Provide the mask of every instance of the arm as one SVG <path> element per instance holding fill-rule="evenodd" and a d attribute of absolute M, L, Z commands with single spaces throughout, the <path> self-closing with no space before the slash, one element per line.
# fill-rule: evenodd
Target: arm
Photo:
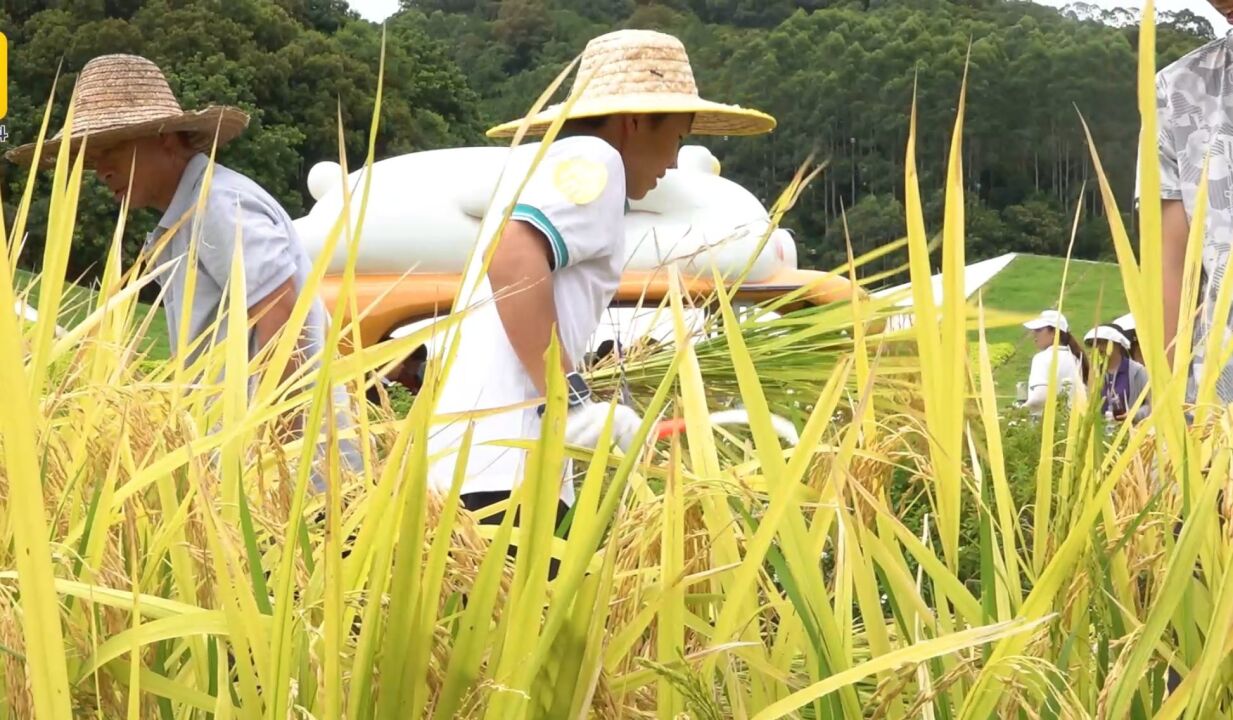
<path fill-rule="evenodd" d="M 1162 201 L 1162 255 L 1164 338 L 1166 353 L 1171 368 L 1174 363 L 1175 338 L 1178 328 L 1178 319 L 1181 308 L 1182 283 L 1185 266 L 1186 249 L 1189 232 L 1189 225 L 1182 201 L 1167 199 Z"/>
<path fill-rule="evenodd" d="M 231 272 L 239 236 L 241 259 L 244 269 L 244 293 L 249 322 L 254 324 L 255 352 L 264 349 L 288 321 L 297 299 L 293 281 L 298 247 L 291 233 L 261 204 L 251 197 L 222 191 L 216 196 L 212 194 L 202 225 L 198 248 L 200 266 L 219 287 L 228 287 L 233 279 Z M 301 365 L 304 359 L 298 352 L 291 355 L 286 367 L 277 369 L 280 379 L 285 379 Z"/>
<path fill-rule="evenodd" d="M 1028 396 L 1023 405 L 1031 412 L 1038 413 L 1044 409 L 1048 395 L 1048 380 L 1049 366 L 1046 354 L 1037 352 L 1031 359 L 1028 381 Z"/>
<path fill-rule="evenodd" d="M 1044 409 L 1048 396 L 1048 389 L 1047 385 L 1039 385 L 1030 388 L 1028 398 L 1023 405 L 1031 412 L 1038 412 Z"/>
<path fill-rule="evenodd" d="M 1161 203 L 1163 343 L 1169 368 L 1175 363 L 1175 343 L 1178 326 L 1178 316 L 1181 309 L 1181 298 L 1189 224 L 1183 202 L 1183 185 L 1181 168 L 1172 125 L 1171 90 L 1167 78 L 1158 74 L 1155 87 L 1158 128 L 1156 161 L 1159 169 L 1159 199 Z M 1156 197 L 1141 198 L 1138 176 L 1136 177 L 1136 202 L 1156 202 Z M 1140 157 L 1140 163 L 1151 161 Z"/>
<path fill-rule="evenodd" d="M 255 321 L 254 331 L 258 350 L 263 349 L 273 338 L 280 329 L 285 326 L 290 317 L 296 301 L 292 280 L 288 279 L 275 288 L 271 292 L 251 306 L 248 311 L 250 321 Z M 299 352 L 292 352 L 286 367 L 280 373 L 282 379 L 286 379 L 300 366 L 302 359 Z"/>
<path fill-rule="evenodd" d="M 511 219 L 505 227 L 488 269 L 488 276 L 496 301 L 496 309 L 515 353 L 541 396 L 546 395 L 546 379 L 545 354 L 557 323 L 557 318 L 550 262 L 551 252 L 547 238 L 529 223 Z M 562 347 L 562 372 L 570 372 L 574 365 Z"/>
<path fill-rule="evenodd" d="M 1134 418 L 1135 422 L 1140 422 L 1146 419 L 1151 413 L 1151 406 L 1150 383 L 1145 369 L 1139 366 L 1135 366 L 1132 378 L 1136 387 L 1132 388 L 1132 394 L 1133 400 L 1137 400 L 1139 394 L 1143 394 L 1143 401 Z"/>
<path fill-rule="evenodd" d="M 554 332 L 560 333 L 554 293 L 553 273 L 583 262 L 611 256 L 624 238 L 613 239 L 612 228 L 622 228 L 625 196 L 624 167 L 618 151 L 599 138 L 586 138 L 571 146 L 571 151 L 551 155 L 537 168 L 518 197 L 500 237 L 487 272 L 496 301 L 497 312 L 514 351 L 541 396 L 546 395 L 546 372 L 556 372 L 556 368 L 546 368 L 544 356 Z M 562 347 L 561 370 L 568 374 L 575 369 L 574 361 Z M 581 177 L 585 197 L 581 197 L 574 176 Z M 563 175 L 557 171 L 566 162 L 573 168 Z"/>

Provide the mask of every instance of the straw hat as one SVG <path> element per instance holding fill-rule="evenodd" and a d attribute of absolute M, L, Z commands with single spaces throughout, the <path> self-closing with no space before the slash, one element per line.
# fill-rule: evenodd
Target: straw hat
<path fill-rule="evenodd" d="M 753 135 L 771 131 L 776 125 L 774 118 L 760 111 L 704 100 L 699 95 L 690 63 L 683 44 L 671 35 L 645 30 L 620 30 L 590 40 L 583 53 L 571 96 L 577 93 L 584 78 L 591 78 L 570 110 L 569 119 L 593 117 L 623 113 L 695 113 L 691 133 L 701 135 Z M 528 135 L 542 135 L 563 110 L 563 103 L 548 107 L 530 118 Z M 487 134 L 491 137 L 512 137 L 522 122 L 519 118 L 490 129 Z"/>
<path fill-rule="evenodd" d="M 133 55 L 114 54 L 97 57 L 88 62 L 78 76 L 74 90 L 76 103 L 71 140 L 77 146 L 82 138 L 89 136 L 90 146 L 167 133 L 182 132 L 190 134 L 192 144 L 198 151 L 209 151 L 217 131 L 220 146 L 238 136 L 247 127 L 248 115 L 234 107 L 213 106 L 197 111 L 184 111 L 175 97 L 162 71 L 148 59 Z M 41 158 L 44 164 L 53 163 L 62 138 L 62 131 L 43 143 Z M 31 143 L 10 151 L 5 155 L 10 161 L 25 164 L 32 160 L 35 144 Z"/>

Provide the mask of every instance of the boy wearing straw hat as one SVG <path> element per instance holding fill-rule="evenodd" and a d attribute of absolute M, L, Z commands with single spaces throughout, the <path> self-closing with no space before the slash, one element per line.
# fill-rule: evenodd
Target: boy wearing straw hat
<path fill-rule="evenodd" d="M 207 154 L 216 139 L 219 147 L 237 137 L 247 125 L 248 116 L 237 108 L 216 106 L 197 111 L 183 111 L 159 68 L 149 60 L 135 55 L 108 55 L 94 58 L 81 70 L 74 91 L 76 105 L 70 141 L 75 152 L 86 141 L 86 164 L 111 191 L 118 203 L 126 200 L 130 208 L 155 208 L 163 213 L 156 230 L 148 235 L 145 249 L 159 264 L 177 259 L 182 261 L 156 279 L 163 287 L 163 304 L 174 354 L 182 328 L 191 349 L 184 362 L 191 363 L 209 345 L 224 340 L 227 322 L 217 319 L 226 298 L 237 237 L 241 247 L 247 313 L 252 326 L 247 340 L 250 360 L 287 324 L 297 298 L 307 281 L 311 264 L 287 213 L 273 197 L 248 177 L 215 163 L 205 198 L 201 197 L 210 160 Z M 322 352 L 327 318 L 323 303 L 317 299 L 305 320 L 298 349 L 282 374 L 290 374 L 305 359 Z M 187 269 L 183 263 L 196 236 L 195 288 L 191 302 L 186 296 Z M 63 139 L 61 131 L 43 145 L 40 159 L 46 164 L 53 162 Z M 32 162 L 36 146 L 28 144 L 8 152 L 8 159 L 22 164 Z M 358 460 L 353 442 L 339 444 L 345 461 L 354 466 Z M 335 408 L 347 408 L 348 396 L 341 385 L 334 392 Z M 350 414 L 343 412 L 339 422 L 347 422 Z"/>
<path fill-rule="evenodd" d="M 526 452 L 500 444 L 540 438 L 541 414 L 548 372 L 564 373 L 569 389 L 566 443 L 593 449 L 611 414 L 613 441 L 627 451 L 642 420 L 631 407 L 596 402 L 578 370 L 589 340 L 616 290 L 625 261 L 624 223 L 627 201 L 644 198 L 675 163 L 682 139 L 688 134 L 751 135 L 771 131 L 776 121 L 763 113 L 700 98 L 686 52 L 678 38 L 656 32 L 623 29 L 591 40 L 583 53 L 567 116 L 564 103 L 489 130 L 490 137 L 513 137 L 525 123 L 526 135 L 543 136 L 557 119 L 565 123 L 536 168 L 530 169 L 540 142 L 515 148 L 487 212 L 455 308 L 467 312 L 460 328 L 456 361 L 439 391 L 437 411 L 442 414 L 479 412 L 461 491 L 463 505 L 473 510 L 507 500 L 523 477 Z M 440 492 L 450 489 L 466 422 L 456 421 L 433 433 L 428 452 L 441 456 L 430 469 L 430 481 Z M 558 522 L 573 504 L 574 490 L 567 471 L 561 482 Z M 545 354 L 554 331 L 561 347 L 561 367 L 545 367 Z M 495 241 L 488 272 L 481 274 L 483 258 Z M 500 230 L 504 213 L 512 205 L 508 223 Z M 485 521 L 500 522 L 500 513 Z"/>

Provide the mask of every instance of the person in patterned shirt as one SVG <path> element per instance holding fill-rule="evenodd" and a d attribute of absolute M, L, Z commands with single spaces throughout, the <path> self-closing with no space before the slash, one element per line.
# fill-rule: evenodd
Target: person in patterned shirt
<path fill-rule="evenodd" d="M 1180 308 L 1185 255 L 1191 219 L 1195 216 L 1198 191 L 1204 163 L 1208 159 L 1208 200 L 1202 250 L 1203 286 L 1194 330 L 1194 354 L 1187 391 L 1187 401 L 1194 402 L 1198 380 L 1204 373 L 1206 337 L 1213 327 L 1229 328 L 1233 317 L 1215 318 L 1215 302 L 1228 265 L 1233 238 L 1233 35 L 1227 35 L 1198 48 L 1157 73 L 1156 84 L 1161 189 L 1165 342 L 1171 364 Z M 1233 362 L 1221 367 L 1215 390 L 1222 403 L 1233 403 Z M 1233 22 L 1233 0 L 1210 0 L 1211 5 Z"/>

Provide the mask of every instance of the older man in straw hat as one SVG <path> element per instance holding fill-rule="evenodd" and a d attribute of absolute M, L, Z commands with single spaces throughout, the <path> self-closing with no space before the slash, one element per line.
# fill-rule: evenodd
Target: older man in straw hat
<path fill-rule="evenodd" d="M 584 379 L 575 371 L 587 344 L 617 288 L 625 260 L 624 219 L 628 199 L 643 199 L 675 164 L 682 139 L 689 134 L 750 135 L 772 131 L 776 121 L 764 113 L 700 99 L 685 49 L 677 38 L 657 32 L 625 29 L 593 39 L 585 48 L 571 98 L 575 98 L 560 134 L 517 195 L 540 143 L 517 147 L 491 203 L 456 308 L 466 308 L 456 361 L 440 391 L 438 413 L 487 412 L 477 420 L 462 489 L 462 504 L 473 510 L 507 500 L 524 474 L 525 452 L 498 444 L 539 437 L 547 374 L 564 373 L 570 390 L 565 440 L 575 446 L 594 447 L 611 413 L 615 443 L 627 450 L 642 420 L 631 407 L 594 402 Z M 441 491 L 450 488 L 465 422 L 456 422 L 433 434 L 429 452 L 444 454 L 430 469 L 431 483 Z M 528 135 L 542 135 L 565 110 L 557 104 L 525 120 Z M 545 352 L 555 331 L 563 354 L 560 367 L 545 367 Z M 567 474 L 563 479 L 558 508 L 558 522 L 573 502 L 574 490 Z M 525 121 L 513 121 L 488 131 L 491 137 L 511 137 Z M 491 242 L 497 242 L 486 276 L 478 277 L 485 252 Z M 497 239 L 496 232 L 511 201 L 512 215 Z"/>
<path fill-rule="evenodd" d="M 70 141 L 77 147 L 85 140 L 87 164 L 120 202 L 126 198 L 131 208 L 155 208 L 163 213 L 157 229 L 147 237 L 146 252 L 159 252 L 158 261 L 187 258 L 190 244 L 196 236 L 196 286 L 191 302 L 186 296 L 187 269 L 182 261 L 158 279 L 164 289 L 163 303 L 174 350 L 183 327 L 190 344 L 199 341 L 185 362 L 191 362 L 209 344 L 223 340 L 227 322 L 218 320 L 227 292 L 238 235 L 243 259 L 245 300 L 251 325 L 248 341 L 250 359 L 286 325 L 295 303 L 306 282 L 311 264 L 287 213 L 274 198 L 250 178 L 217 164 L 202 198 L 209 160 L 207 155 L 216 138 L 219 147 L 237 137 L 247 125 L 248 115 L 232 107 L 212 107 L 198 111 L 183 111 L 159 68 L 146 58 L 130 55 L 106 55 L 91 60 L 81 71 L 75 87 L 76 108 Z M 322 350 L 327 317 L 321 300 L 316 300 L 308 314 L 298 348 L 284 374 Z M 6 154 L 14 162 L 29 163 L 36 148 L 27 144 Z M 63 138 L 61 132 L 43 145 L 42 160 L 53 159 Z M 341 385 L 334 393 L 336 408 L 347 408 L 348 395 Z M 347 463 L 357 462 L 353 443 L 342 446 Z"/>

